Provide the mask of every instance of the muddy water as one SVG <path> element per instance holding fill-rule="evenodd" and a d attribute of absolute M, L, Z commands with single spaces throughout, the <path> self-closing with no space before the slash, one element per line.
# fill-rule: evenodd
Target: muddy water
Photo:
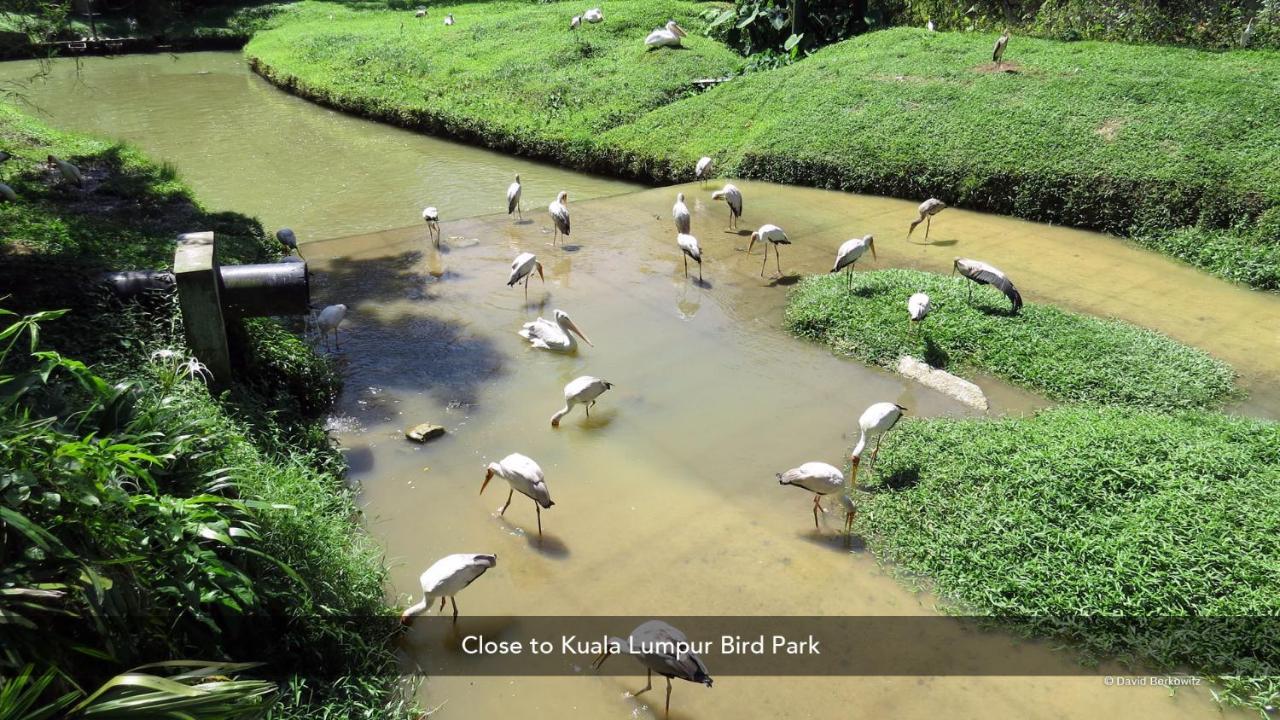
<path fill-rule="evenodd" d="M 20 85 L 38 72 L 40 66 L 30 61 L 0 63 L 0 86 L 20 91 L 47 121 L 61 127 L 129 141 L 155 158 L 172 162 L 208 208 L 232 210 L 258 217 L 269 228 L 292 227 L 303 242 L 419 223 L 422 207 L 435 204 L 446 219 L 505 211 L 505 190 L 514 173 L 520 173 L 527 193 L 545 195 L 564 188 L 580 199 L 637 190 L 637 186 L 453 143 L 341 114 L 285 94 L 251 73 L 239 53 L 206 52 L 175 55 L 139 55 L 54 62 L 45 78 Z"/>
<path fill-rule="evenodd" d="M 352 306 L 339 355 L 350 379 L 335 422 L 367 504 L 372 532 L 387 544 L 395 590 L 409 597 L 424 566 L 446 552 L 495 552 L 500 564 L 459 596 L 459 609 L 479 627 L 498 628 L 477 616 L 598 614 L 929 615 L 935 600 L 908 591 L 858 548 L 851 552 L 834 538 L 835 515 L 815 532 L 806 495 L 778 485 L 772 474 L 809 459 L 841 464 L 854 440 L 848 431 L 860 409 L 879 399 L 899 402 L 918 414 L 962 416 L 972 412 L 936 393 L 790 338 L 778 328 L 786 291 L 798 273 L 825 270 L 839 241 L 869 231 L 884 236 L 880 264 L 938 267 L 954 252 L 994 253 L 989 237 L 1024 238 L 1011 268 L 1051 249 L 1059 231 L 985 216 L 943 215 L 930 240 L 957 244 L 917 248 L 902 241 L 904 203 L 743 183 L 748 205 L 745 226 L 773 220 L 787 228 L 796 243 L 782 250 L 783 279 L 760 278 L 761 250 L 746 254 L 747 237 L 724 232 L 724 206 L 710 204 L 709 189 L 685 186 L 706 257 L 703 285 L 685 279 L 669 216 L 674 189 L 651 190 L 625 197 L 571 204 L 574 234 L 566 247 L 552 249 L 545 214 L 522 226 L 494 216 L 444 224 L 445 248 L 433 250 L 418 227 L 322 243 L 311 247 L 318 295 Z M 673 717 L 933 717 L 1054 718 L 1067 717 L 1220 718 L 1206 692 L 1106 688 L 1100 678 L 723 678 L 712 691 L 681 682 L 675 691 Z M 625 694 L 644 685 L 639 670 L 634 677 L 516 678 L 432 677 L 423 685 L 424 700 L 443 717 L 660 717 L 662 691 L 637 699 Z M 503 519 L 495 513 L 506 497 L 500 486 L 477 496 L 485 464 L 514 451 L 541 463 L 557 506 L 543 513 L 545 537 L 538 543 L 533 505 L 519 496 Z M 567 357 L 530 349 L 515 333 L 522 323 L 558 308 L 567 311 L 595 344 Z M 578 409 L 554 431 L 548 417 L 560 406 L 562 384 L 584 373 L 615 382 L 588 419 Z M 539 254 L 548 282 L 532 281 L 529 295 L 504 285 L 511 257 L 524 250 Z M 409 662 L 465 662 L 455 647 L 418 631 L 405 643 Z M 995 413 L 1022 412 L 1038 403 L 1025 394 L 983 378 Z M 423 420 L 447 426 L 450 435 L 423 447 L 405 441 L 402 429 Z M 1021 650 L 1072 675 L 1074 658 L 1023 643 Z M 1033 299 L 1054 299 L 1027 282 Z"/>

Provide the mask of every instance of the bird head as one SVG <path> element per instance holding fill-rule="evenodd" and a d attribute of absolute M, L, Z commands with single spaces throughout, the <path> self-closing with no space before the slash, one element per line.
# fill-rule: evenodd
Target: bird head
<path fill-rule="evenodd" d="M 480 494 L 484 494 L 483 493 L 496 471 L 496 463 L 490 463 L 486 468 L 486 473 L 480 489 Z"/>
<path fill-rule="evenodd" d="M 681 192 L 677 194 L 677 198 L 676 199 L 677 203 L 682 203 L 685 201 L 685 197 L 684 193 Z"/>
<path fill-rule="evenodd" d="M 561 203 L 567 203 L 568 195 L 567 191 L 560 191 L 557 196 L 557 201 Z"/>
<path fill-rule="evenodd" d="M 585 342 L 590 346 L 594 347 L 593 345 L 581 330 L 576 325 L 567 313 L 557 309 L 554 314 L 557 323 L 568 331 L 571 331 L 579 336 Z"/>
<path fill-rule="evenodd" d="M 681 37 L 686 37 L 687 35 L 686 31 L 677 23 L 673 19 L 668 23 L 667 28 L 678 36 Z"/>
<path fill-rule="evenodd" d="M 962 259 L 956 256 L 953 260 L 953 264 L 952 275 L 953 275 L 959 270 Z"/>
<path fill-rule="evenodd" d="M 496 554 L 476 554 L 473 559 L 478 563 L 483 565 L 487 568 L 491 568 L 496 566 Z"/>
<path fill-rule="evenodd" d="M 871 252 L 873 259 L 877 259 L 876 254 L 874 243 L 875 237 L 869 233 L 865 238 L 868 248 Z"/>
<path fill-rule="evenodd" d="M 520 181 L 520 174 L 516 173 L 514 177 L 515 182 L 519 183 Z"/>

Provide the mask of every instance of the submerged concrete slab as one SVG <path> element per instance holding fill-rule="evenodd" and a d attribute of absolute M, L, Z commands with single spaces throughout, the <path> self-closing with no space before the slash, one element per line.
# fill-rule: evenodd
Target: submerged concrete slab
<path fill-rule="evenodd" d="M 988 409 L 988 400 L 979 386 L 945 371 L 935 368 L 916 358 L 904 355 L 900 357 L 897 366 L 897 372 L 905 377 L 912 379 L 930 388 L 945 394 L 971 407 L 984 411 Z"/>

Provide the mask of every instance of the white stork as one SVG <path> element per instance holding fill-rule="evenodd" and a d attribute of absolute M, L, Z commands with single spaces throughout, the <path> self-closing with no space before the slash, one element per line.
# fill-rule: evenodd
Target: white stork
<path fill-rule="evenodd" d="M 847 287 L 851 289 L 852 285 L 852 271 L 858 259 L 870 249 L 874 260 L 876 256 L 873 235 L 869 234 L 861 238 L 847 240 L 839 247 L 834 265 L 828 273 L 835 273 L 845 269 L 847 280 Z"/>
<path fill-rule="evenodd" d="M 317 320 L 317 326 L 327 348 L 328 333 L 332 331 L 334 338 L 334 349 L 340 348 L 338 337 L 339 327 L 345 317 L 348 309 L 345 304 L 336 304 L 325 307 L 319 314 Z"/>
<path fill-rule="evenodd" d="M 418 6 L 415 11 L 415 18 L 421 18 L 426 16 L 428 11 L 426 7 L 422 6 Z"/>
<path fill-rule="evenodd" d="M 570 30 L 573 31 L 577 29 L 581 25 L 582 19 L 581 15 L 576 15 L 571 18 L 570 26 Z"/>
<path fill-rule="evenodd" d="M 712 158 L 708 156 L 703 156 L 697 163 L 695 169 L 695 177 L 704 183 L 710 176 L 714 169 L 714 162 Z"/>
<path fill-rule="evenodd" d="M 581 376 L 567 384 L 564 388 L 565 406 L 551 417 L 551 423 L 552 427 L 558 427 L 562 417 L 569 413 L 574 405 L 583 405 L 589 419 L 589 407 L 594 405 L 598 397 L 613 386 L 610 382 L 591 376 Z"/>
<path fill-rule="evenodd" d="M 457 622 L 458 612 L 455 595 L 496 564 L 496 555 L 463 553 L 450 555 L 438 560 L 419 577 L 423 595 L 423 600 L 408 608 L 401 615 L 401 625 L 410 625 L 414 617 L 428 610 L 435 598 L 440 598 L 440 610 L 443 611 L 445 597 L 449 599 L 453 608 L 453 622 Z"/>
<path fill-rule="evenodd" d="M 286 254 L 296 251 L 299 257 L 302 257 L 296 236 L 293 230 L 289 228 L 282 228 L 275 233 L 276 238 L 286 249 Z"/>
<path fill-rule="evenodd" d="M 729 230 L 733 231 L 737 230 L 737 221 L 743 212 L 743 197 L 741 192 L 734 184 L 726 184 L 721 190 L 712 192 L 712 200 L 724 199 L 730 211 Z"/>
<path fill-rule="evenodd" d="M 507 200 L 508 214 L 517 213 L 518 219 L 522 220 L 522 210 L 520 206 L 520 202 L 522 187 L 519 174 L 517 172 L 513 182 L 509 185 L 506 195 Z"/>
<path fill-rule="evenodd" d="M 480 490 L 481 495 L 495 474 L 508 482 L 511 488 L 506 502 L 499 511 L 499 515 L 503 516 L 511 503 L 515 490 L 520 492 L 534 501 L 537 513 L 539 537 L 543 534 L 540 516 L 541 509 L 550 508 L 554 505 L 541 468 L 533 459 L 518 453 L 512 453 L 496 463 L 489 463 L 486 467 L 486 474 Z"/>
<path fill-rule="evenodd" d="M 930 297 L 926 293 L 918 292 L 911 295 L 907 301 L 908 317 L 913 328 L 917 328 L 922 321 L 928 316 L 932 309 Z"/>
<path fill-rule="evenodd" d="M 871 440 L 875 438 L 876 444 L 870 461 L 871 471 L 874 472 L 874 466 L 882 436 L 896 425 L 896 424 L 907 411 L 905 407 L 889 402 L 878 402 L 868 407 L 859 418 L 860 437 L 850 456 L 852 463 L 851 482 L 856 485 L 857 473 L 862 454 Z"/>
<path fill-rule="evenodd" d="M 593 345 L 565 312 L 557 309 L 553 314 L 554 322 L 541 317 L 534 321 L 524 324 L 518 334 L 523 338 L 529 341 L 532 347 L 536 348 L 568 353 L 576 351 L 577 345 L 574 332 L 589 345 Z"/>
<path fill-rule="evenodd" d="M 684 233 L 679 233 L 676 238 L 677 246 L 681 250 L 684 261 L 685 277 L 688 277 L 687 265 L 688 259 L 692 258 L 698 263 L 699 275 L 699 282 L 702 282 L 701 267 L 702 263 L 701 256 L 701 251 L 696 238 L 690 234 Z"/>
<path fill-rule="evenodd" d="M 686 234 L 690 232 L 691 226 L 691 214 L 689 209 L 685 202 L 685 196 L 682 192 L 677 194 L 676 200 L 672 208 L 672 216 L 678 233 Z"/>
<path fill-rule="evenodd" d="M 689 641 L 685 634 L 667 623 L 657 620 L 650 620 L 636 627 L 627 639 L 612 637 L 608 638 L 605 651 L 600 654 L 592 664 L 598 670 L 613 653 L 628 654 L 636 658 L 647 670 L 647 684 L 633 695 L 637 696 L 652 689 L 652 675 L 655 671 L 667 679 L 665 716 L 669 718 L 670 698 L 672 689 L 671 680 L 676 678 L 712 687 L 713 681 L 705 664 L 698 655 L 689 650 Z"/>
<path fill-rule="evenodd" d="M 451 26 L 455 24 L 455 21 L 452 13 L 448 13 L 442 23 L 446 26 Z"/>
<path fill-rule="evenodd" d="M 1002 68 L 1002 60 L 1006 50 L 1010 37 L 1009 31 L 1006 28 L 996 42 L 993 51 L 993 63 L 995 63 L 998 69 Z"/>
<path fill-rule="evenodd" d="M 931 198 L 921 203 L 918 209 L 918 216 L 916 220 L 911 223 L 908 234 L 909 239 L 916 226 L 922 222 L 926 222 L 926 233 L 925 238 L 927 239 L 931 224 L 931 217 L 946 209 L 947 205 L 942 201 L 935 198 Z"/>
<path fill-rule="evenodd" d="M 440 247 L 439 228 L 439 213 L 437 208 L 433 206 L 428 206 L 422 212 L 422 216 L 428 228 L 429 236 L 433 241 L 433 243 L 436 247 Z"/>
<path fill-rule="evenodd" d="M 525 298 L 528 298 L 528 286 L 534 269 L 545 285 L 545 279 L 541 262 L 537 261 L 536 256 L 532 253 L 525 252 L 518 255 L 512 264 L 507 286 L 511 287 L 524 279 L 525 293 Z"/>
<path fill-rule="evenodd" d="M 820 501 L 825 495 L 840 494 L 845 488 L 845 477 L 841 470 L 831 465 L 821 462 L 807 462 L 797 467 L 776 475 L 780 485 L 791 485 L 814 493 L 813 510 L 815 529 L 819 528 L 819 511 L 826 513 L 826 509 L 821 506 Z M 847 516 L 846 525 L 850 524 Z"/>
<path fill-rule="evenodd" d="M 1013 314 L 1017 314 L 1023 306 L 1023 301 L 1019 292 L 1004 272 L 989 264 L 981 261 L 964 258 L 955 258 L 953 265 L 953 274 L 958 271 L 962 275 L 978 285 L 991 285 L 999 290 L 1010 300 Z M 972 285 L 969 285 L 969 300 L 972 300 Z"/>
<path fill-rule="evenodd" d="M 69 162 L 63 160 L 53 155 L 48 155 L 46 165 L 51 169 L 56 169 L 64 180 L 71 182 L 79 187 L 83 187 L 84 180 L 80 169 L 75 165 Z"/>
<path fill-rule="evenodd" d="M 681 38 L 686 36 L 686 32 L 673 20 L 669 20 L 664 27 L 656 29 L 649 34 L 645 39 L 645 43 L 648 48 L 652 50 L 660 47 L 681 47 Z"/>
<path fill-rule="evenodd" d="M 755 241 L 761 241 L 765 245 L 764 261 L 760 275 L 763 277 L 770 245 L 774 247 L 777 260 L 779 277 L 781 277 L 779 244 L 792 244 L 785 232 L 778 226 L 770 224 L 765 224 L 752 234 L 747 252 L 750 253 Z"/>
<path fill-rule="evenodd" d="M 554 246 L 557 235 L 562 234 L 567 238 L 570 234 L 570 215 L 567 206 L 568 195 L 567 191 L 560 191 L 557 196 L 556 200 L 551 203 L 548 207 L 548 211 L 553 221 L 554 226 L 553 237 L 553 244 Z"/>
<path fill-rule="evenodd" d="M 582 18 L 589 23 L 595 24 L 603 21 L 604 17 L 600 8 L 592 8 L 583 13 Z"/>

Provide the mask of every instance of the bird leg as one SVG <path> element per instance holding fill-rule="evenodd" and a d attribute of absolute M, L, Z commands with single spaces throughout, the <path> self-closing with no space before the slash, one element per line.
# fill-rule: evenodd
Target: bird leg
<path fill-rule="evenodd" d="M 335 326 L 334 333 L 334 349 L 336 350 L 340 349 L 339 333 L 339 329 Z"/>
<path fill-rule="evenodd" d="M 646 686 L 642 689 L 636 692 L 632 695 L 636 697 L 648 691 L 652 688 L 652 669 L 648 670 Z"/>
<path fill-rule="evenodd" d="M 925 239 L 928 240 L 929 233 L 931 226 L 931 216 L 926 216 L 926 230 Z"/>
<path fill-rule="evenodd" d="M 542 528 L 540 514 L 541 506 L 534 500 L 537 516 L 537 520 L 539 537 L 540 541 L 542 537 Z"/>
<path fill-rule="evenodd" d="M 779 247 L 775 245 L 774 249 L 775 251 L 775 257 L 777 265 L 778 271 L 778 275 L 781 279 L 782 273 L 780 266 L 780 251 Z"/>
<path fill-rule="evenodd" d="M 764 254 L 764 261 L 762 264 L 762 268 L 760 272 L 760 276 L 763 277 L 764 275 L 764 270 L 767 265 L 767 260 L 769 244 L 767 240 L 765 243 L 766 252 Z"/>
<path fill-rule="evenodd" d="M 688 272 L 687 263 L 688 257 L 682 253 L 684 261 L 684 273 L 686 280 L 688 277 Z"/>
<path fill-rule="evenodd" d="M 529 283 L 531 279 L 532 271 L 526 276 L 525 289 L 525 298 L 527 302 L 528 296 L 528 291 Z"/>
<path fill-rule="evenodd" d="M 441 596 L 440 601 L 440 609 L 439 607 L 440 612 L 443 612 L 445 605 L 445 601 L 447 599 L 443 596 Z"/>
<path fill-rule="evenodd" d="M 702 265 L 701 260 L 698 261 L 699 279 L 700 284 L 702 281 L 702 271 L 701 273 Z"/>
<path fill-rule="evenodd" d="M 670 700 L 672 689 L 671 679 L 669 676 L 667 679 L 665 708 L 664 713 L 664 718 L 669 718 Z"/>
<path fill-rule="evenodd" d="M 500 510 L 500 516 L 504 516 L 505 512 L 508 508 L 512 500 L 514 492 L 514 489 L 510 489 L 508 500 Z"/>
<path fill-rule="evenodd" d="M 453 623 L 456 624 L 458 617 L 458 609 L 456 603 L 456 599 L 452 596 L 449 598 L 451 603 L 453 612 L 452 617 Z"/>
<path fill-rule="evenodd" d="M 882 436 L 877 439 L 876 446 L 873 450 L 869 465 L 869 473 L 874 474 L 875 470 L 876 460 L 878 456 L 878 452 L 882 438 Z"/>
<path fill-rule="evenodd" d="M 857 512 L 856 507 L 855 507 L 847 511 L 845 521 L 845 533 L 849 535 L 852 531 Z"/>

